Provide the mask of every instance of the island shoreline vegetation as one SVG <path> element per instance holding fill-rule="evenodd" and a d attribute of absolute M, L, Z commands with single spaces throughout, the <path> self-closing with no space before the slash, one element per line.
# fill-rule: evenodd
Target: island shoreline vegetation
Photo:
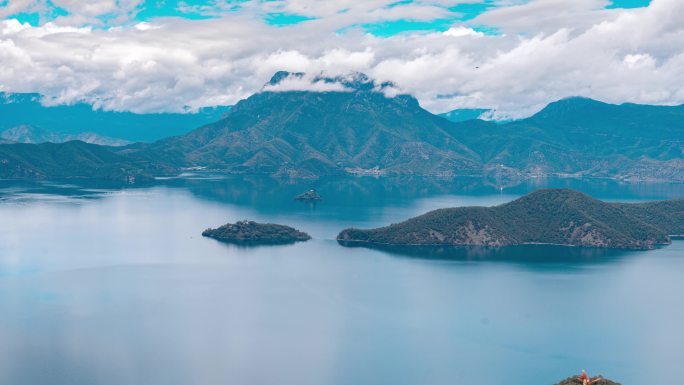
<path fill-rule="evenodd" d="M 440 254 L 444 251 L 474 248 L 484 251 L 527 246 L 550 246 L 568 248 L 630 250 L 648 250 L 663 247 L 670 244 L 684 232 L 684 199 L 633 203 L 603 202 L 573 189 L 546 188 L 540 189 L 507 203 L 491 207 L 475 206 L 437 209 L 416 217 L 380 228 L 366 230 L 350 228 L 341 231 L 336 238 L 339 245 L 347 247 L 363 247 L 389 250 L 393 248 L 440 249 Z M 241 221 L 234 224 L 227 224 L 215 229 L 207 229 L 201 235 L 229 243 L 258 245 L 277 244 L 287 244 L 311 239 L 310 235 L 290 227 L 271 223 L 262 224 L 251 221 Z"/>
<path fill-rule="evenodd" d="M 214 229 L 208 228 L 202 232 L 202 236 L 214 239 L 221 242 L 244 246 L 279 245 L 284 245 L 293 244 L 299 242 L 305 242 L 311 239 L 310 235 L 291 227 L 283 225 L 270 223 L 259 223 L 252 221 L 244 220 L 233 223 L 229 223 Z"/>
<path fill-rule="evenodd" d="M 684 231 L 684 199 L 636 203 L 606 203 L 570 189 L 541 189 L 510 202 L 494 207 L 464 207 L 435 210 L 402 222 L 374 229 L 365 230 L 352 228 L 341 231 L 336 240 L 343 246 L 380 247 L 395 246 L 424 248 L 473 246 L 484 247 L 504 247 L 530 245 L 542 245 L 588 247 L 634 250 L 648 250 L 670 244 L 673 238 Z"/>

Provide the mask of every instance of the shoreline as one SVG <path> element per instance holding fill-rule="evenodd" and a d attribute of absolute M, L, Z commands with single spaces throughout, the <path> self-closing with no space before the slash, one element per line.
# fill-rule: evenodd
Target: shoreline
<path fill-rule="evenodd" d="M 432 248 L 439 247 L 464 248 L 482 248 L 497 249 L 509 247 L 530 246 L 554 246 L 572 248 L 583 248 L 590 249 L 611 250 L 640 251 L 646 251 L 653 250 L 659 247 L 664 247 L 670 245 L 671 243 L 656 244 L 656 247 L 650 248 L 629 248 L 611 247 L 589 246 L 554 243 L 532 242 L 497 246 L 470 244 L 398 244 L 366 241 L 360 240 L 345 240 L 336 238 L 335 240 L 339 243 L 347 243 L 361 245 L 368 245 L 396 247 L 413 247 L 417 248 L 424 247 L 428 247 Z M 672 237 L 684 239 L 684 235 L 682 236 L 669 236 Z"/>

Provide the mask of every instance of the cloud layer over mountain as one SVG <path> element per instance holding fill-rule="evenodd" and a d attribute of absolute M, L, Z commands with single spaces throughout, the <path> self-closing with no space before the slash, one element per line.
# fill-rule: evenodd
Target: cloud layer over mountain
<path fill-rule="evenodd" d="M 615 103 L 684 104 L 684 2 L 677 0 L 653 0 L 647 8 L 612 9 L 608 0 L 548 0 L 485 2 L 497 5 L 471 19 L 450 21 L 446 29 L 428 28 L 416 31 L 408 27 L 402 32 L 385 36 L 369 33 L 368 25 L 387 23 L 432 23 L 454 17 L 450 7 L 465 3 L 483 3 L 473 0 L 326 2 L 303 0 L 244 3 L 237 11 L 221 12 L 237 5 L 223 0 L 209 5 L 184 5 L 207 18 L 154 17 L 145 22 L 135 17 L 139 1 L 101 1 L 84 8 L 80 2 L 59 1 L 66 14 L 35 26 L 10 18 L 0 21 L 0 90 L 8 92 L 40 92 L 48 97 L 47 103 L 68 103 L 84 100 L 106 109 L 142 112 L 194 110 L 202 106 L 233 103 L 262 88 L 275 71 L 282 70 L 334 76 L 358 70 L 380 81 L 392 81 L 403 91 L 415 94 L 425 108 L 439 113 L 456 108 L 493 108 L 499 118 L 527 116 L 551 101 L 576 94 Z M 0 1 L 0 18 L 29 8 L 41 9 L 39 1 Z M 266 22 L 265 15 L 296 15 L 304 20 L 284 25 Z M 312 84 L 313 89 L 326 90 L 321 84 Z"/>

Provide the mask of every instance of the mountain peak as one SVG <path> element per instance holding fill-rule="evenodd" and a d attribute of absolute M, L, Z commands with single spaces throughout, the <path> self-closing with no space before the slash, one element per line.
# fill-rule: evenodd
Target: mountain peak
<path fill-rule="evenodd" d="M 265 85 L 263 90 L 268 91 L 293 91 L 344 92 L 377 92 L 390 93 L 394 95 L 399 93 L 397 86 L 393 83 L 388 81 L 384 82 L 377 82 L 361 72 L 352 72 L 342 75 L 329 76 L 322 73 L 316 74 L 309 74 L 302 72 L 277 71 Z"/>
<path fill-rule="evenodd" d="M 266 85 L 270 85 L 274 86 L 280 83 L 284 80 L 291 77 L 297 78 L 301 78 L 304 76 L 304 72 L 294 72 L 284 71 L 280 70 L 282 71 L 278 71 L 274 74 Z"/>
<path fill-rule="evenodd" d="M 574 113 L 578 111 L 582 111 L 593 110 L 605 106 L 609 106 L 609 104 L 593 99 L 585 97 L 575 96 L 561 99 L 557 101 L 549 103 L 549 104 L 532 117 L 547 117 L 559 115 L 563 115 L 569 113 Z"/>

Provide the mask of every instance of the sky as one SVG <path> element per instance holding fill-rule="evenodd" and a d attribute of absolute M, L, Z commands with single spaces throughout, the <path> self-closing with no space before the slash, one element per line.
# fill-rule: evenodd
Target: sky
<path fill-rule="evenodd" d="M 507 119 L 528 116 L 553 101 L 570 96 L 589 97 L 612 103 L 684 104 L 684 1 L 678 0 L 212 0 L 0 0 L 0 92 L 36 92 L 44 95 L 44 104 L 87 102 L 102 109 L 141 112 L 169 112 L 192 111 L 205 106 L 233 104 L 260 90 L 277 70 L 308 73 L 310 79 L 321 73 L 332 76 L 361 72 L 379 81 L 392 81 L 400 92 L 413 94 L 427 110 L 438 113 L 460 108 L 492 109 L 491 119 Z M 320 90 L 314 83 L 298 82 L 300 89 Z"/>

